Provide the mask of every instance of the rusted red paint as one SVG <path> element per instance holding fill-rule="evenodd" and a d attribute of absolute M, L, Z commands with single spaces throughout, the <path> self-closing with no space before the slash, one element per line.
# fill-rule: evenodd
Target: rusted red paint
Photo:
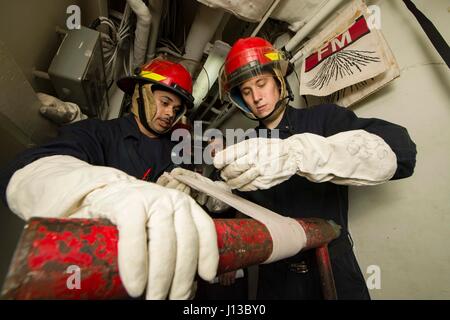
<path fill-rule="evenodd" d="M 33 218 L 28 223 L 14 256 L 1 296 L 6 299 L 120 299 L 128 297 L 119 277 L 117 261 L 117 252 L 118 230 L 109 221 L 97 219 L 55 219 Z M 218 245 L 220 256 L 218 274 L 264 262 L 270 255 L 273 249 L 271 235 L 263 224 L 252 219 L 214 219 L 218 238 Z M 307 236 L 307 248 L 315 248 L 327 243 L 339 236 L 339 229 L 321 219 L 298 219 L 304 228 Z M 69 265 L 77 265 L 81 270 L 81 289 L 68 289 L 67 280 L 71 275 L 66 272 Z"/>
<path fill-rule="evenodd" d="M 220 255 L 218 273 L 223 273 L 229 271 L 238 269 L 247 266 L 258 264 L 266 260 L 270 255 L 273 249 L 270 235 L 267 229 L 263 224 L 252 219 L 216 219 L 215 224 L 218 237 L 218 246 Z"/>
<path fill-rule="evenodd" d="M 296 219 L 302 226 L 305 231 L 307 239 L 307 242 L 304 250 L 320 247 L 330 242 L 338 237 L 340 233 L 340 227 L 332 221 L 327 221 L 322 219 L 316 218 L 305 218 L 301 219 Z"/>
<path fill-rule="evenodd" d="M 115 226 L 106 220 L 70 219 L 42 219 L 36 218 L 29 221 L 13 260 L 3 291 L 7 291 L 9 296 L 15 299 L 102 299 L 106 297 L 110 299 L 128 297 L 119 277 L 117 261 L 117 248 L 118 232 Z M 66 272 L 71 264 L 80 267 L 81 289 L 69 289 L 66 282 L 72 274 Z"/>

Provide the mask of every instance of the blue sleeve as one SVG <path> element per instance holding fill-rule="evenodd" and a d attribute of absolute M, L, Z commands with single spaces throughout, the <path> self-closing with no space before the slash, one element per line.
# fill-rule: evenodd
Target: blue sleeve
<path fill-rule="evenodd" d="M 21 153 L 0 172 L 0 195 L 3 201 L 6 205 L 6 189 L 10 179 L 15 172 L 36 160 L 45 157 L 55 155 L 67 155 L 75 157 L 79 159 L 95 165 L 104 165 L 105 162 L 102 144 L 103 129 L 103 125 L 101 121 L 94 119 L 89 119 L 61 127 L 59 131 L 58 137 L 40 146 L 28 149 Z"/>
<path fill-rule="evenodd" d="M 340 132 L 361 129 L 381 137 L 391 148 L 397 157 L 397 169 L 392 179 L 393 180 L 409 177 L 413 174 L 416 162 L 416 153 L 417 155 L 416 145 L 410 137 L 405 127 L 383 120 L 374 118 L 358 118 L 354 112 L 346 108 L 335 105 L 325 105 L 320 107 L 326 110 L 325 135 L 330 136 Z"/>

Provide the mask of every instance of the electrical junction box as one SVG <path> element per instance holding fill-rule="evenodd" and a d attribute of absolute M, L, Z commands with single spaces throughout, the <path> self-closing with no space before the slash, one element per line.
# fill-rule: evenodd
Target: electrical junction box
<path fill-rule="evenodd" d="M 52 61 L 48 71 L 49 76 L 58 96 L 61 100 L 76 103 L 81 109 L 83 113 L 91 117 L 104 118 L 106 113 L 106 107 L 109 103 L 108 101 L 107 88 L 104 67 L 100 33 L 92 29 L 82 27 L 79 29 L 69 30 L 65 36 L 57 52 Z"/>

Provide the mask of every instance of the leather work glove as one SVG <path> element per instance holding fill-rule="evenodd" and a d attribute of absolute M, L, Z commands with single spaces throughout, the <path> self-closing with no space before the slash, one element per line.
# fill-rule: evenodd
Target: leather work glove
<path fill-rule="evenodd" d="M 205 177 L 198 173 L 188 170 L 181 168 L 175 168 L 170 173 L 164 172 L 158 179 L 156 183 L 162 186 L 169 188 L 175 189 L 183 192 L 189 195 L 197 201 L 201 205 L 207 207 L 210 212 L 215 213 L 220 213 L 228 209 L 230 207 L 223 202 L 213 197 L 208 196 L 204 193 L 195 190 L 191 190 L 191 188 L 183 183 L 174 178 L 178 175 L 186 175 L 220 187 L 221 188 L 226 191 L 231 192 L 231 188 L 223 181 L 213 181 Z"/>
<path fill-rule="evenodd" d="M 216 233 L 213 221 L 192 198 L 181 192 L 134 178 L 117 169 L 99 166 L 94 166 L 73 157 L 57 155 L 39 159 L 15 172 L 7 187 L 7 201 L 11 210 L 26 220 L 33 216 L 79 218 L 108 218 L 119 230 L 118 251 L 119 273 L 124 286 L 131 297 L 138 297 L 146 290 L 146 299 L 186 299 L 191 297 L 194 279 L 197 271 L 200 277 L 208 281 L 215 277 L 219 258 Z"/>
<path fill-rule="evenodd" d="M 81 112 L 81 110 L 77 104 L 69 102 L 64 102 L 53 96 L 42 93 L 37 93 L 38 98 L 42 104 L 40 108 L 40 113 L 45 117 L 57 124 L 64 124 L 78 122 L 76 121 L 87 119 L 87 116 Z"/>
<path fill-rule="evenodd" d="M 380 137 L 362 130 L 354 130 L 336 134 L 327 138 L 310 133 L 296 134 L 284 140 L 278 139 L 256 138 L 246 140 L 229 147 L 218 153 L 214 158 L 214 164 L 216 168 L 221 170 L 221 176 L 232 189 L 238 189 L 242 191 L 251 191 L 259 189 L 268 189 L 285 181 L 295 174 L 302 176 L 313 182 L 324 182 L 329 181 L 337 184 L 352 185 L 373 185 L 382 183 L 392 178 L 397 168 L 397 162 L 396 155 L 386 143 Z"/>

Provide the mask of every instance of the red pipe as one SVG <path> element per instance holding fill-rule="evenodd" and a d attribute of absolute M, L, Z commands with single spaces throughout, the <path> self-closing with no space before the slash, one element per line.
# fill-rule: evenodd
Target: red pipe
<path fill-rule="evenodd" d="M 323 296 L 325 300 L 337 300 L 337 294 L 333 275 L 332 270 L 327 244 L 316 248 L 316 256 L 318 268 L 320 276 Z"/>
<path fill-rule="evenodd" d="M 2 292 L 2 299 L 122 299 L 128 297 L 119 277 L 117 261 L 117 252 L 118 230 L 108 220 L 92 219 L 71 219 L 33 218 L 28 221 L 13 258 Z M 218 237 L 219 261 L 218 274 L 261 263 L 269 257 L 272 251 L 272 240 L 266 227 L 261 223 L 252 219 L 214 219 Z M 336 224 L 320 219 L 312 218 L 308 219 L 296 219 L 304 227 L 307 237 L 307 249 L 323 246 L 339 236 L 339 228 Z M 77 287 L 77 269 L 80 280 Z M 74 266 L 72 271 L 68 266 Z"/>

